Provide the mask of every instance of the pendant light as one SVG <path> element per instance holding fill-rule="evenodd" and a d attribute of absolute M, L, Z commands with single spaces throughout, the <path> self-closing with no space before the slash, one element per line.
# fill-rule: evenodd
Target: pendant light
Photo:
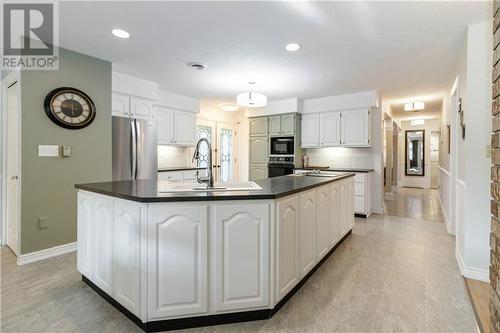
<path fill-rule="evenodd" d="M 252 89 L 255 84 L 255 82 L 249 82 L 249 91 L 238 94 L 236 100 L 237 100 L 237 104 L 241 106 L 253 108 L 262 107 L 266 105 L 267 103 L 267 97 L 263 94 L 255 92 Z"/>

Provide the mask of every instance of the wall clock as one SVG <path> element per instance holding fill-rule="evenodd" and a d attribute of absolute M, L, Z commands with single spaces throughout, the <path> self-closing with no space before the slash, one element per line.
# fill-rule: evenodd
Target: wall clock
<path fill-rule="evenodd" d="M 45 112 L 50 119 L 56 124 L 64 128 L 71 129 L 81 129 L 91 124 L 95 118 L 95 104 L 89 96 L 83 92 L 77 89 L 69 87 L 63 87 L 52 90 L 46 97 L 44 103 Z"/>

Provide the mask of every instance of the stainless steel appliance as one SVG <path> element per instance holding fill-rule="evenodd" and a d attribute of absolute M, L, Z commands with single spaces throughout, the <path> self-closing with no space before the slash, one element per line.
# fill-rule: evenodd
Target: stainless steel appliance
<path fill-rule="evenodd" d="M 273 157 L 271 156 L 269 160 L 268 167 L 268 176 L 269 178 L 281 176 L 291 174 L 293 174 L 294 170 L 294 157 Z"/>
<path fill-rule="evenodd" d="M 158 167 L 157 162 L 157 122 L 152 120 L 135 119 L 120 117 L 112 117 L 112 177 L 113 181 L 120 180 L 149 179 L 157 179 L 157 171 Z"/>
<path fill-rule="evenodd" d="M 270 155 L 279 155 L 277 156 L 289 155 L 293 156 L 294 154 L 294 137 L 271 137 L 270 140 Z"/>

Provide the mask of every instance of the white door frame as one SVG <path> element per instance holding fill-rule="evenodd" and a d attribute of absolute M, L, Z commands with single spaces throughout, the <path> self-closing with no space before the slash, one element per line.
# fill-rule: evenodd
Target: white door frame
<path fill-rule="evenodd" d="M 449 212 L 450 234 L 456 235 L 456 221 L 457 215 L 456 208 L 456 190 L 457 170 L 457 147 L 458 129 L 456 113 L 456 109 L 458 104 L 459 92 L 459 75 L 457 75 L 450 93 L 450 105 L 451 109 L 450 114 L 450 129 L 451 133 L 450 138 L 450 169 L 449 192 Z"/>
<path fill-rule="evenodd" d="M 1 199 L 1 212 L 0 216 L 1 232 L 1 245 L 5 245 L 7 242 L 7 229 L 8 225 L 7 220 L 7 197 L 8 193 L 7 168 L 7 156 L 8 151 L 7 140 L 7 111 L 8 106 L 7 89 L 13 84 L 17 82 L 18 86 L 18 97 L 19 101 L 17 104 L 18 127 L 17 131 L 18 137 L 18 157 L 19 161 L 18 165 L 19 169 L 19 190 L 18 201 L 20 206 L 21 200 L 21 183 L 22 179 L 21 174 L 21 120 L 22 117 L 21 112 L 21 78 L 19 69 L 8 74 L 2 81 L 1 88 L 2 99 L 1 126 L 1 147 L 2 161 L 1 166 L 2 170 L 1 189 L 2 194 Z M 12 249 L 17 255 L 20 254 L 21 241 L 20 236 L 21 228 L 19 217 L 17 229 L 18 231 L 17 249 Z"/>

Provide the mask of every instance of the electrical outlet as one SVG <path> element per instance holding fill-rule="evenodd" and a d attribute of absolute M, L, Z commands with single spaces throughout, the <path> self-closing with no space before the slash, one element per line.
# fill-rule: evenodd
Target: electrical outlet
<path fill-rule="evenodd" d="M 43 216 L 45 217 L 39 217 L 39 228 L 43 230 L 44 229 L 48 229 L 49 227 L 49 217 L 47 216 Z"/>

